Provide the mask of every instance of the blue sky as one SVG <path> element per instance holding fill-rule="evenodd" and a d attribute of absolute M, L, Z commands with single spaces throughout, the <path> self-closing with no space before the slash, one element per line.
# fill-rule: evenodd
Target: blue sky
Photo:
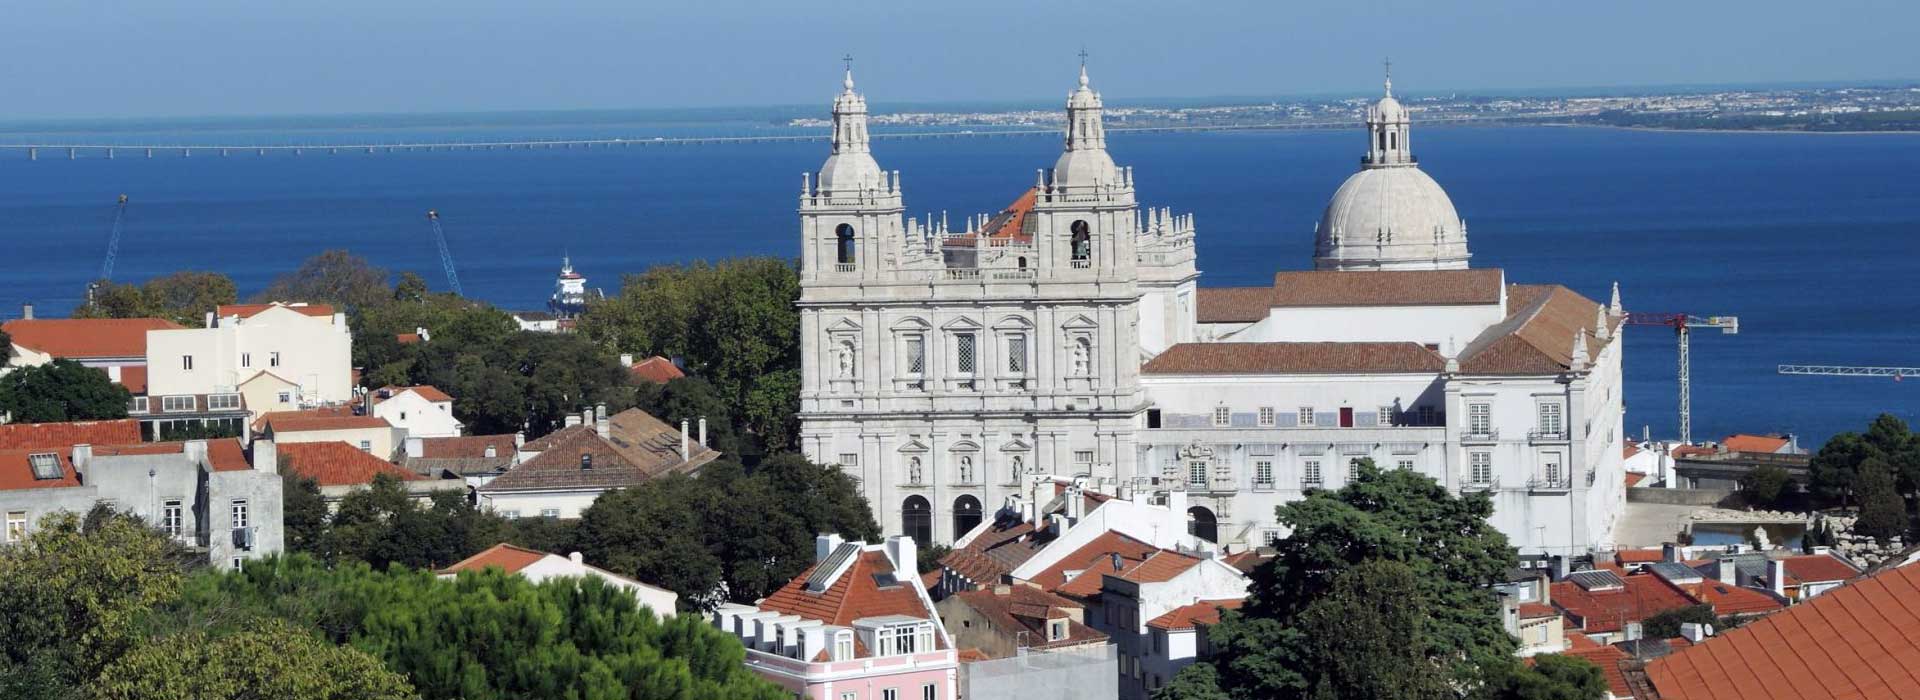
<path fill-rule="evenodd" d="M 1077 50 L 1086 45 L 1097 84 L 1109 98 L 1368 92 L 1378 84 L 1381 57 L 1393 56 L 1397 86 L 1410 91 L 1749 82 L 1920 79 L 1920 53 L 1912 49 L 1911 31 L 1920 24 L 1920 2 L 1768 0 L 1584 0 L 1434 0 L 1411 2 L 1049 0 L 747 2 L 727 0 L 664 3 L 644 0 L 335 0 L 300 2 L 264 0 L 8 0 L 0 5 L 0 118 L 420 112 L 786 104 L 824 101 L 835 88 L 839 55 L 852 52 L 863 88 L 874 102 L 1054 100 L 1070 86 Z"/>

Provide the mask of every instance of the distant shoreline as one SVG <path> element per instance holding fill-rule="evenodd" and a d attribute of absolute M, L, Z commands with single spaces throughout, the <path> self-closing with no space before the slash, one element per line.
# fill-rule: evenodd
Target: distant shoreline
<path fill-rule="evenodd" d="M 1448 123 L 1438 123 L 1427 126 L 1431 128 L 1447 127 L 1470 128 L 1490 126 L 1533 126 L 1547 128 L 1572 128 L 1601 129 L 1664 133 L 1703 133 L 1789 135 L 1920 135 L 1920 129 L 1857 130 L 1831 131 L 1784 129 L 1735 129 L 1677 128 L 1558 122 L 1543 122 L 1530 124 L 1514 122 L 1497 122 L 1488 124 Z"/>

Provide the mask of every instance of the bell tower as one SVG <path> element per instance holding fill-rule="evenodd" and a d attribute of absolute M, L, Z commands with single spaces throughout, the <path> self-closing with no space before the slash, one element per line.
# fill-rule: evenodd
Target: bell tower
<path fill-rule="evenodd" d="M 803 174 L 799 209 L 803 232 L 802 277 L 806 280 L 848 280 L 873 279 L 886 261 L 897 259 L 902 241 L 902 203 L 898 172 L 883 171 L 871 153 L 867 106 L 863 96 L 856 91 L 849 56 L 842 90 L 833 101 L 831 153 L 816 174 Z"/>
<path fill-rule="evenodd" d="M 1077 87 L 1068 94 L 1066 128 L 1063 151 L 1050 171 L 1040 173 L 1034 210 L 1038 217 L 1036 243 L 1040 266 L 1055 275 L 1134 279 L 1136 259 L 1134 238 L 1138 230 L 1138 215 L 1130 168 L 1118 167 L 1106 149 L 1102 97 L 1091 88 L 1083 51 Z"/>

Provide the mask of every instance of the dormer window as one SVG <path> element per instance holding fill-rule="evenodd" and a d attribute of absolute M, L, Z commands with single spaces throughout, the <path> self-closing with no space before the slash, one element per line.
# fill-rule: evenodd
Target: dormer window
<path fill-rule="evenodd" d="M 890 625 L 877 630 L 878 656 L 906 655 L 934 650 L 934 646 L 931 626 L 923 621 L 903 624 Z"/>
<path fill-rule="evenodd" d="M 29 455 L 29 460 L 34 480 L 56 480 L 62 478 L 62 472 L 57 455 L 52 453 L 39 453 Z"/>
<path fill-rule="evenodd" d="M 583 453 L 580 457 L 580 466 L 581 470 L 589 470 L 593 469 L 593 462 L 592 455 Z"/>
<path fill-rule="evenodd" d="M 831 655 L 831 661 L 843 661 L 855 658 L 855 650 L 853 632 L 846 630 L 834 632 L 833 645 Z"/>
<path fill-rule="evenodd" d="M 1061 641 L 1067 638 L 1069 629 L 1068 620 L 1065 619 L 1049 620 L 1048 635 L 1049 641 Z"/>

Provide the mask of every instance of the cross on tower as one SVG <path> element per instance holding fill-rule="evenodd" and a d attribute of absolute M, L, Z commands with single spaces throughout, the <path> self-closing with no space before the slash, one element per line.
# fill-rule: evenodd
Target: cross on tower
<path fill-rule="evenodd" d="M 1084 46 L 1083 46 L 1078 54 L 1082 68 L 1086 67 L 1086 62 L 1089 55 Z"/>
<path fill-rule="evenodd" d="M 845 66 L 846 71 L 850 72 L 853 59 L 850 53 L 843 55 L 842 59 Z"/>

